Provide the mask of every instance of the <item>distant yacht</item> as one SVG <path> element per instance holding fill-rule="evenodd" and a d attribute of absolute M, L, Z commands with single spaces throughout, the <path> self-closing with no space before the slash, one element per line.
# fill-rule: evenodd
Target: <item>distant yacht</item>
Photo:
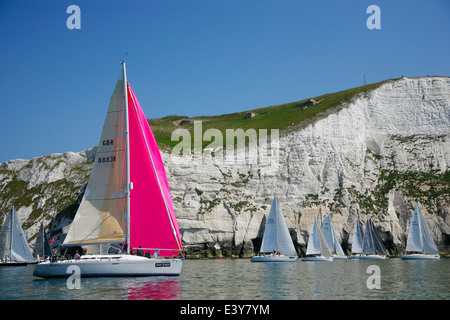
<path fill-rule="evenodd" d="M 363 238 L 360 224 L 359 220 L 357 220 L 354 228 L 352 240 L 352 247 L 351 251 L 352 255 L 348 257 L 350 258 L 348 259 L 359 259 L 359 258 L 363 252 L 362 250 L 363 244 Z"/>
<path fill-rule="evenodd" d="M 274 197 L 271 209 L 266 224 L 262 243 L 260 251 L 257 256 L 251 258 L 251 262 L 292 262 L 297 260 L 298 256 L 288 229 L 277 197 Z"/>
<path fill-rule="evenodd" d="M 340 244 L 335 231 L 332 225 L 330 217 L 327 215 L 324 219 L 322 226 L 322 232 L 325 239 L 332 254 L 334 259 L 346 259 L 348 258 L 345 254 Z"/>
<path fill-rule="evenodd" d="M 301 261 L 333 261 L 333 257 L 331 252 L 323 235 L 321 230 L 318 226 L 316 217 L 314 220 L 310 233 L 308 241 L 306 253 L 306 257 L 301 258 Z"/>
<path fill-rule="evenodd" d="M 419 207 L 419 203 L 417 203 L 410 223 L 405 254 L 401 258 L 406 260 L 427 259 L 439 259 L 440 257 L 439 252 L 433 240 L 425 220 L 421 211 Z"/>
<path fill-rule="evenodd" d="M 43 222 L 41 222 L 40 228 L 36 239 L 33 251 L 33 255 L 37 261 L 44 261 L 49 259 L 52 255 L 50 245 L 46 231 L 45 231 Z"/>
<path fill-rule="evenodd" d="M 371 218 L 369 217 L 367 220 L 364 234 L 362 252 L 360 259 L 387 259 L 388 255 L 386 250 L 380 237 L 375 227 Z"/>
<path fill-rule="evenodd" d="M 35 260 L 32 254 L 28 243 L 14 207 L 13 205 L 5 220 L 2 228 L 0 232 L 0 266 L 24 266 L 30 263 L 35 263 Z"/>

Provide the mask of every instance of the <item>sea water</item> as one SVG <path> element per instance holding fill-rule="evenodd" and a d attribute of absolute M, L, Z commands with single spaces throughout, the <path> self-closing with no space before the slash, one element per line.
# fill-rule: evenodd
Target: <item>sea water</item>
<path fill-rule="evenodd" d="M 247 259 L 195 260 L 184 260 L 181 275 L 177 277 L 149 277 L 81 278 L 78 287 L 68 283 L 68 279 L 41 279 L 32 276 L 35 265 L 23 267 L 0 267 L 0 300 L 16 299 L 37 300 L 66 300 L 70 299 L 85 300 L 203 300 L 271 300 L 338 299 L 342 300 L 361 299 L 377 300 L 381 299 L 450 300 L 450 259 L 444 258 L 432 261 L 414 261 L 391 258 L 386 260 L 338 260 L 331 262 L 309 262 L 301 261 L 282 263 L 254 263 Z"/>

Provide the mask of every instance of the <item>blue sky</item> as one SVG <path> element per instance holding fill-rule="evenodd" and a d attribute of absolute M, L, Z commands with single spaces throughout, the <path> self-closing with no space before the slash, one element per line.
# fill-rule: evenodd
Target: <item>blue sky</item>
<path fill-rule="evenodd" d="M 190 116 L 224 114 L 289 102 L 363 85 L 364 75 L 368 84 L 393 77 L 437 75 L 450 76 L 450 0 L 415 1 L 353 0 L 308 1 L 292 0 L 107 0 L 0 0 L 0 59 L 1 63 L 0 94 L 1 135 L 0 162 L 21 158 L 26 159 L 60 152 L 84 150 L 97 145 L 111 94 L 120 71 L 122 55 L 126 52 L 128 78 L 148 118 L 157 118 L 173 114 Z M 81 30 L 70 30 L 66 27 L 67 7 L 74 4 L 81 8 Z M 381 30 L 370 30 L 366 27 L 367 7 L 374 4 L 381 8 Z"/>

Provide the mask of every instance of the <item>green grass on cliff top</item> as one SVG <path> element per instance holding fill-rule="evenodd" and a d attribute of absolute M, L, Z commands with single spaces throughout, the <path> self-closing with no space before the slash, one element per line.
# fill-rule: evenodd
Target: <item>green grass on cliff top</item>
<path fill-rule="evenodd" d="M 165 149 L 170 149 L 180 142 L 171 140 L 172 132 L 178 128 L 188 129 L 191 134 L 193 144 L 193 124 L 185 124 L 181 126 L 176 126 L 173 122 L 180 119 L 203 120 L 202 125 L 203 132 L 210 128 L 215 128 L 220 130 L 225 139 L 226 129 L 236 129 L 240 128 L 245 130 L 252 128 L 258 132 L 259 129 L 268 129 L 267 133 L 270 134 L 270 129 L 279 129 L 281 135 L 303 127 L 325 116 L 342 108 L 344 103 L 348 102 L 356 95 L 376 88 L 389 80 L 366 85 L 346 90 L 314 97 L 310 99 L 323 100 L 315 105 L 304 108 L 302 106 L 309 98 L 289 103 L 249 110 L 236 113 L 213 116 L 199 116 L 191 118 L 183 116 L 169 116 L 158 119 L 152 119 L 148 120 L 160 148 Z M 254 118 L 246 119 L 245 116 L 249 111 L 257 115 Z M 204 141 L 203 147 L 212 142 Z"/>

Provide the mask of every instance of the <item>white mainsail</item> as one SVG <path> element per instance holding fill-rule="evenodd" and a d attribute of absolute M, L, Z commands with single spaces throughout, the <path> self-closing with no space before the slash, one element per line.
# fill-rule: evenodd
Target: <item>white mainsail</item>
<path fill-rule="evenodd" d="M 322 226 L 322 230 L 321 230 L 323 235 L 332 254 L 336 254 L 340 256 L 345 256 L 345 254 L 340 244 L 335 231 L 332 225 L 330 217 L 327 215 L 324 219 Z"/>
<path fill-rule="evenodd" d="M 425 220 L 421 211 L 419 207 L 419 203 L 417 203 L 413 215 L 410 225 L 408 235 L 407 241 L 406 252 L 416 252 L 428 254 L 438 254 L 439 252 L 432 238 L 429 230 Z"/>
<path fill-rule="evenodd" d="M 372 219 L 369 217 L 366 224 L 363 241 L 363 253 L 367 255 L 387 255 L 386 249 L 385 249 L 381 239 L 378 234 L 374 226 Z"/>
<path fill-rule="evenodd" d="M 361 254 L 362 252 L 362 248 L 363 238 L 362 234 L 359 220 L 357 220 L 355 225 L 352 240 L 352 247 L 351 252 L 354 254 Z"/>
<path fill-rule="evenodd" d="M 13 206 L 10 211 L 6 218 L 0 233 L 0 259 L 8 261 L 27 262 L 34 262 L 34 258 L 24 233 L 16 212 L 14 206 Z"/>
<path fill-rule="evenodd" d="M 321 255 L 325 257 L 332 257 L 332 254 L 324 237 L 321 230 L 318 226 L 316 218 L 315 218 L 312 226 L 311 229 L 309 237 L 307 246 L 306 255 Z"/>
<path fill-rule="evenodd" d="M 124 70 L 122 70 L 114 90 L 106 117 L 91 174 L 82 200 L 70 229 L 64 241 L 64 245 L 77 244 L 117 243 L 125 241 L 127 227 L 126 222 L 127 190 L 126 155 L 126 120 L 124 100 Z"/>
<path fill-rule="evenodd" d="M 316 218 L 315 218 L 312 226 L 310 232 L 307 245 L 306 255 L 314 255 L 319 254 L 321 253 L 319 237 L 318 234 L 319 230 L 317 224 Z"/>
<path fill-rule="evenodd" d="M 271 209 L 266 223 L 265 230 L 261 247 L 260 253 L 271 253 L 275 251 L 280 253 L 284 255 L 291 256 L 297 255 L 293 242 L 288 229 L 277 197 L 274 197 Z"/>

